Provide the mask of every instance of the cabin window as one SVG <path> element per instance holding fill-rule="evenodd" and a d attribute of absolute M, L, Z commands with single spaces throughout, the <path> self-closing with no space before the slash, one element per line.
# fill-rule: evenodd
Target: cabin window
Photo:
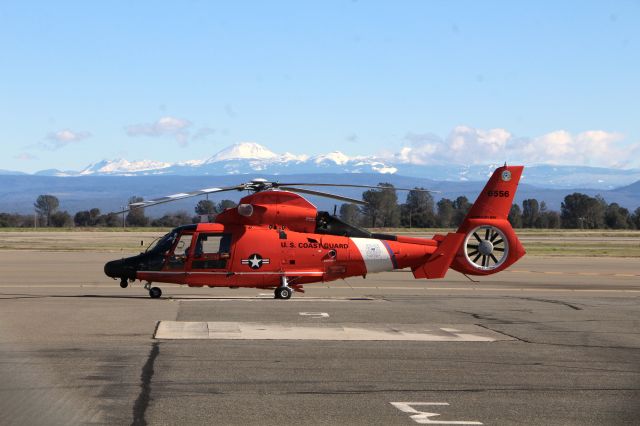
<path fill-rule="evenodd" d="M 229 254 L 230 250 L 231 234 L 207 233 L 200 233 L 196 245 L 195 256 L 204 254 L 223 253 Z"/>
<path fill-rule="evenodd" d="M 215 233 L 199 233 L 194 251 L 194 258 L 192 265 L 192 269 L 221 269 L 226 268 L 227 260 L 230 256 L 231 244 L 231 234 Z"/>

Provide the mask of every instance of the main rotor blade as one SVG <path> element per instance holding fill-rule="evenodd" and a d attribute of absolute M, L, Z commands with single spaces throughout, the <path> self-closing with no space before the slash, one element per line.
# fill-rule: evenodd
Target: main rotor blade
<path fill-rule="evenodd" d="M 183 193 L 179 193 L 166 196 L 150 200 L 130 204 L 128 209 L 116 213 L 121 214 L 135 209 L 148 207 L 170 202 L 207 194 L 221 192 L 236 190 L 242 190 L 246 188 L 242 185 L 238 185 L 233 187 L 213 188 L 209 188 Z"/>
<path fill-rule="evenodd" d="M 324 192 L 306 189 L 300 188 L 296 188 L 284 186 L 279 186 L 279 189 L 285 190 L 293 192 L 300 193 L 334 199 L 361 205 L 368 205 L 364 201 L 353 198 L 342 196 Z"/>
<path fill-rule="evenodd" d="M 368 185 L 346 184 L 339 184 L 317 183 L 280 183 L 274 182 L 272 187 L 293 186 L 307 186 L 330 187 L 347 187 L 358 188 L 381 189 L 391 189 L 405 191 L 413 191 L 435 193 L 440 193 L 440 191 L 436 191 L 416 188 L 403 188 L 382 186 L 378 185 L 376 186 Z"/>

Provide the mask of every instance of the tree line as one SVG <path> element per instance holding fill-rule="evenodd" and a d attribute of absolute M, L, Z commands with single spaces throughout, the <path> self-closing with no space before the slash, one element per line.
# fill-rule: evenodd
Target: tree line
<path fill-rule="evenodd" d="M 143 208 L 131 210 L 125 214 L 109 213 L 104 214 L 97 208 L 79 211 L 73 215 L 67 211 L 59 209 L 59 199 L 52 195 L 40 195 L 34 204 L 34 214 L 0 213 L 0 227 L 19 227 L 23 228 L 44 227 L 138 227 L 174 227 L 186 224 L 215 220 L 216 215 L 228 208 L 236 207 L 236 203 L 230 200 L 223 200 L 218 203 L 208 200 L 202 200 L 198 202 L 192 214 L 183 210 L 166 214 L 158 218 L 147 217 Z M 134 196 L 127 200 L 129 204 L 143 201 L 142 197 Z"/>
<path fill-rule="evenodd" d="M 429 228 L 433 227 L 450 228 L 459 226 L 473 204 L 463 195 L 453 200 L 444 197 L 436 202 L 431 194 L 422 188 L 409 191 L 405 203 L 399 204 L 394 185 L 387 183 L 379 183 L 383 190 L 368 190 L 363 193 L 363 200 L 369 204 L 362 206 L 351 204 L 343 204 L 340 209 L 340 218 L 347 222 L 365 227 L 402 227 Z M 524 200 L 521 205 L 513 204 L 508 219 L 514 228 L 549 228 L 586 229 L 640 229 L 640 206 L 633 213 L 616 203 L 609 204 L 600 196 L 593 197 L 580 193 L 574 193 L 566 196 L 561 204 L 560 212 L 549 209 L 546 203 L 533 198 Z"/>
<path fill-rule="evenodd" d="M 409 191 L 405 203 L 399 203 L 395 188 L 390 183 L 381 183 L 382 190 L 373 189 L 363 192 L 362 199 L 368 203 L 362 206 L 354 204 L 342 204 L 339 211 L 340 218 L 349 223 L 363 227 L 452 228 L 458 227 L 473 204 L 463 195 L 453 200 L 443 198 L 436 202 L 430 193 L 421 188 Z M 237 206 L 233 200 L 223 200 L 217 203 L 208 199 L 198 201 L 192 214 L 184 210 L 166 214 L 158 218 L 147 217 L 143 208 L 132 210 L 125 215 L 113 213 L 104 214 L 97 208 L 77 212 L 72 216 L 67 210 L 59 210 L 59 199 L 52 195 L 40 195 L 34 204 L 34 215 L 0 213 L 0 227 L 121 227 L 125 226 L 142 227 L 172 227 L 204 221 L 213 221 L 217 215 L 225 210 Z M 609 204 L 600 196 L 593 197 L 579 192 L 565 196 L 560 212 L 549 209 L 545 202 L 533 198 L 524 200 L 521 206 L 513 203 L 508 218 L 514 228 L 616 229 L 640 229 L 640 206 L 633 213 L 616 203 Z M 129 204 L 144 201 L 141 197 L 134 196 L 129 199 Z"/>

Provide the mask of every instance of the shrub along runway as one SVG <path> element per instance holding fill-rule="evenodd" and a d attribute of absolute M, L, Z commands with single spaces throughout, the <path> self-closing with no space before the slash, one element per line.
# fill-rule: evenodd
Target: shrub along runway
<path fill-rule="evenodd" d="M 640 282 L 637 259 L 526 257 L 512 270 L 474 283 L 454 272 L 441 281 L 415 281 L 408 272 L 395 272 L 306 287 L 307 293 L 284 301 L 270 299 L 270 292 L 257 290 L 197 289 L 162 285 L 166 297 L 152 301 L 139 284 L 124 290 L 102 275 L 102 266 L 114 253 L 17 251 L 0 251 L 0 424 L 60 424 L 89 423 L 144 424 L 416 424 L 422 421 L 462 421 L 474 424 L 633 424 L 640 414 Z M 309 331 L 323 336 L 355 329 L 392 336 L 419 335 L 420 339 L 367 340 L 317 339 L 307 333 L 302 341 L 291 337 Z M 156 337 L 160 322 L 186 328 L 193 324 L 206 324 L 207 339 Z M 209 338 L 210 334 L 244 332 L 263 338 Z M 462 333 L 487 339 L 457 339 Z"/>

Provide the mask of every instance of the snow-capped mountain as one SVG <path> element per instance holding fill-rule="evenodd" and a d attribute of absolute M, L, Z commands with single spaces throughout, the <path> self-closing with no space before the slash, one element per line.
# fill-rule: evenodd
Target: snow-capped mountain
<path fill-rule="evenodd" d="M 279 157 L 278 155 L 263 146 L 256 143 L 246 142 L 232 145 L 220 151 L 205 161 L 207 164 L 225 161 L 234 160 L 250 159 L 257 160 L 273 160 Z"/>
<path fill-rule="evenodd" d="M 51 194 L 59 197 L 64 208 L 71 212 L 96 207 L 108 212 L 135 194 L 151 198 L 204 187 L 236 185 L 259 176 L 270 180 L 371 185 L 388 182 L 398 187 L 423 187 L 438 191 L 437 197 L 455 198 L 460 195 L 474 198 L 498 164 L 472 165 L 421 165 L 369 156 L 350 156 L 338 151 L 312 156 L 288 153 L 280 154 L 254 143 L 243 143 L 228 147 L 209 157 L 205 156 L 201 159 L 172 163 L 149 160 L 132 161 L 124 159 L 98 161 L 79 171 L 44 170 L 33 175 L 0 173 L 0 211 L 32 212 L 34 200 L 41 194 Z M 616 202 L 632 211 L 640 205 L 640 169 L 626 170 L 589 167 L 568 166 L 526 165 L 516 202 L 529 198 L 544 200 L 550 208 L 558 210 L 566 194 L 581 192 L 593 196 L 600 194 L 609 202 Z M 157 208 L 155 214 L 182 209 L 192 211 L 193 199 Z M 339 193 L 346 196 L 358 197 L 363 193 L 360 188 L 342 188 Z M 319 206 L 329 210 L 336 203 L 322 199 L 311 200 Z M 225 197 L 236 197 L 240 194 L 225 193 Z"/>
<path fill-rule="evenodd" d="M 204 160 L 195 160 L 173 163 L 160 162 L 147 160 L 141 161 L 128 161 L 123 159 L 111 160 L 104 160 L 90 165 L 74 175 L 86 176 L 115 175 L 223 175 L 250 174 L 256 172 L 271 174 L 316 173 L 397 173 L 397 168 L 373 157 L 360 156 L 356 157 L 350 157 L 338 151 L 315 156 L 301 155 L 289 153 L 278 154 L 259 144 L 250 142 L 245 142 L 232 145 L 216 153 L 212 156 Z M 47 174 L 52 175 L 64 176 L 73 175 L 73 172 L 59 172 L 51 169 Z"/>
<path fill-rule="evenodd" d="M 171 163 L 152 161 L 148 160 L 131 162 L 124 159 L 111 160 L 113 161 L 104 160 L 91 164 L 77 174 L 82 176 L 91 175 L 121 175 L 134 174 L 142 172 L 159 172 L 164 169 L 171 167 Z"/>
<path fill-rule="evenodd" d="M 391 174 L 442 181 L 462 182 L 471 181 L 484 181 L 499 164 L 469 165 L 450 164 L 446 165 L 432 165 L 412 164 L 394 157 L 381 158 L 374 156 L 349 156 L 339 151 L 312 156 L 301 154 L 288 153 L 278 154 L 259 144 L 250 141 L 229 146 L 202 160 L 194 160 L 172 163 L 149 160 L 130 161 L 125 159 L 104 160 L 91 164 L 79 172 L 52 169 L 35 173 L 41 176 L 152 176 L 157 175 L 196 176 L 249 175 L 254 178 L 257 174 L 272 175 L 344 173 L 369 173 L 387 175 Z M 578 188 L 611 189 L 627 185 L 640 180 L 640 169 L 622 169 L 576 166 L 526 165 L 523 182 L 536 186 L 548 188 Z"/>

